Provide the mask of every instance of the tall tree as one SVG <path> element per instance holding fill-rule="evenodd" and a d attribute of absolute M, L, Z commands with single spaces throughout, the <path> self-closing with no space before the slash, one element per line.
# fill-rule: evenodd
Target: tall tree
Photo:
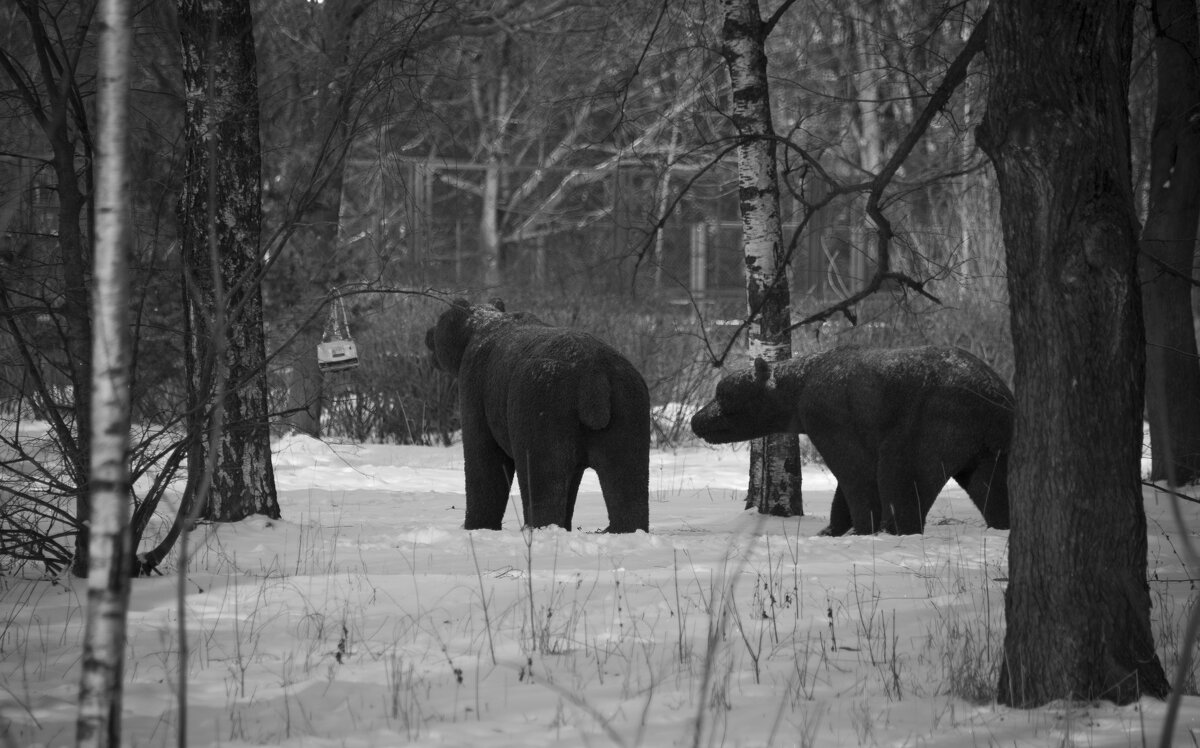
<path fill-rule="evenodd" d="M 213 417 L 223 421 L 219 445 L 213 454 L 203 440 L 197 440 L 188 458 L 189 472 L 201 474 L 206 460 L 214 460 L 212 486 L 201 516 L 218 521 L 235 521 L 255 513 L 280 516 L 270 455 L 265 342 L 261 291 L 262 261 L 259 248 L 261 217 L 261 165 L 255 48 L 248 0 L 179 0 L 179 20 L 184 63 L 186 160 L 185 183 L 179 206 L 188 338 L 185 356 L 191 393 L 189 432 L 209 433 Z"/>
<path fill-rule="evenodd" d="M 1139 474 L 1143 396 L 1144 342 L 1137 274 L 1137 223 L 1132 196 L 1127 95 L 1131 49 L 1133 0 L 1102 3 L 1017 0 L 995 4 L 988 51 L 992 79 L 986 115 L 977 136 L 997 171 L 1007 261 L 1015 364 L 1016 413 L 1009 477 L 1012 506 L 1004 654 L 998 694 L 1004 704 L 1028 708 L 1059 699 L 1133 701 L 1143 695 L 1164 696 L 1170 689 L 1154 648 L 1149 616 L 1146 525 Z"/>
<path fill-rule="evenodd" d="M 78 529 L 71 566 L 73 576 L 87 576 L 90 517 L 90 505 L 87 487 L 90 449 L 91 328 L 88 271 L 92 240 L 87 228 L 92 173 L 83 165 L 93 160 L 91 137 L 80 66 L 95 8 L 93 4 L 48 5 L 38 0 L 20 0 L 17 5 L 28 26 L 25 55 L 0 48 L 0 64 L 49 149 L 48 157 L 39 154 L 28 161 L 48 163 L 53 176 L 53 195 L 56 201 L 55 242 L 44 248 L 36 266 L 55 268 L 50 278 L 35 278 L 35 273 L 6 272 L 0 280 L 0 307 L 13 338 L 22 341 L 23 362 L 53 429 L 76 495 L 75 525 Z M 38 346 L 35 333 L 17 328 L 21 307 L 42 306 L 40 313 L 52 319 L 59 338 L 54 346 Z M 53 370 L 66 371 L 69 395 L 62 397 Z M 22 276 L 44 286 L 35 293 L 21 286 Z M 31 62 L 28 67 L 22 64 L 23 57 Z M 18 134 L 20 125 L 11 126 Z"/>
<path fill-rule="evenodd" d="M 749 314 L 757 321 L 749 328 L 749 356 L 772 363 L 791 358 L 791 298 L 780 215 L 775 136 L 772 119 L 764 44 L 773 24 L 762 20 L 757 0 L 723 0 L 722 54 L 728 65 L 733 100 L 732 121 L 737 131 L 738 180 Z M 752 441 L 747 506 L 755 506 L 761 512 L 784 516 L 803 515 L 798 437 L 794 434 L 779 434 Z"/>
<path fill-rule="evenodd" d="M 93 362 L 91 479 L 89 488 L 92 504 L 86 622 L 76 746 L 119 746 L 125 647 L 125 625 L 130 589 L 131 544 L 129 451 L 130 443 L 130 382 L 131 338 L 129 314 L 130 196 L 128 153 L 129 127 L 128 117 L 131 58 L 130 8 L 128 0 L 100 0 L 98 119 L 96 146 L 96 206 L 92 358 Z"/>
<path fill-rule="evenodd" d="M 29 438 L 28 430 L 9 430 L 0 436 L 3 447 L 23 459 L 0 463 L 0 479 L 6 492 L 26 497 L 42 508 L 36 513 L 14 516 L 6 529 L 24 538 L 16 555 L 43 562 L 52 574 L 68 559 L 75 575 L 87 575 L 90 520 L 88 483 L 90 440 L 90 348 L 80 344 L 91 340 L 92 260 L 96 233 L 93 144 L 97 73 L 97 4 L 47 0 L 0 5 L 0 77 L 10 80 L 4 99 L 9 116 L 0 132 L 0 149 L 7 155 L 0 167 L 0 180 L 11 199 L 5 210 L 6 233 L 0 255 L 0 368 L 21 373 L 0 385 L 7 393 L 30 398 L 50 425 L 51 450 Z M 135 541 L 151 515 L 177 464 L 173 457 L 162 463 L 162 433 L 153 433 L 155 423 L 173 433 L 184 410 L 175 397 L 183 377 L 177 365 L 177 307 L 165 297 L 178 298 L 178 275 L 162 272 L 175 234 L 162 220 L 171 213 L 164 196 L 177 168 L 170 142 L 182 119 L 182 99 L 176 95 L 178 37 L 172 7 L 142 6 L 131 35 L 133 61 L 129 94 L 130 228 L 134 240 L 130 265 L 135 343 L 130 367 L 138 369 L 130 399 L 141 423 L 152 426 L 130 447 L 131 473 L 139 477 L 155 462 L 153 487 L 143 495 L 134 523 Z M 70 537 L 58 532 L 62 523 L 78 529 Z M 52 452 L 62 459 L 43 459 Z"/>
<path fill-rule="evenodd" d="M 1139 269 L 1142 279 L 1147 346 L 1146 397 L 1152 452 L 1151 479 L 1172 478 L 1180 484 L 1200 478 L 1200 375 L 1191 300 L 1193 260 L 1200 216 L 1200 46 L 1200 31 L 1195 0 L 1155 0 L 1151 9 L 1157 70 L 1157 95 L 1150 156 L 1149 206 L 1141 238 Z"/>

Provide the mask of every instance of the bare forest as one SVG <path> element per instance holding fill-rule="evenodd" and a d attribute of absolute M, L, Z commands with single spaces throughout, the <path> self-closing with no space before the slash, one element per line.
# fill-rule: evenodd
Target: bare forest
<path fill-rule="evenodd" d="M 1023 710 L 1070 699 L 1127 704 L 1196 690 L 1189 635 L 1168 655 L 1147 579 L 1159 574 L 1143 502 L 1190 496 L 1200 472 L 1200 360 L 1196 352 L 1195 253 L 1200 204 L 1200 31 L 1195 0 L 1124 0 L 1097 8 L 980 0 L 686 0 L 7 0 L 0 7 L 0 598 L 16 599 L 22 584 L 70 584 L 119 556 L 107 577 L 171 575 L 200 572 L 210 527 L 294 521 L 295 479 L 279 459 L 302 443 L 387 447 L 402 455 L 455 454 L 461 431 L 456 382 L 432 366 L 425 331 L 454 298 L 490 301 L 596 335 L 630 359 L 650 387 L 653 455 L 701 451 L 688 423 L 723 375 L 759 357 L 776 362 L 840 346 L 957 345 L 988 363 L 1015 392 L 1012 534 L 981 533 L 1008 558 L 980 555 L 1006 587 L 993 591 L 1003 612 L 975 695 L 936 693 Z M 822 461 L 801 436 L 755 440 L 728 512 L 797 520 L 826 511 L 799 475 Z M 717 599 L 735 599 L 733 584 L 703 592 L 710 630 L 696 634 L 704 703 L 715 703 L 718 629 L 746 645 L 757 686 L 771 658 Z M 598 738 L 632 746 L 642 741 L 654 686 L 636 692 L 642 723 L 596 717 L 597 692 L 555 685 L 552 692 L 592 717 Z M 522 684 L 534 667 L 534 619 L 558 609 L 529 585 L 515 600 Z M 407 739 L 433 738 L 434 708 L 402 719 Z M 0 705 L 0 725 L 16 744 L 40 733 Z M 873 744 L 870 730 L 822 742 L 815 727 L 803 745 Z M 1169 561 L 1178 582 L 1195 577 L 1187 543 Z M 687 743 L 720 744 L 699 710 Z M 25 601 L 0 620 L 0 654 L 25 611 Z M 400 677 L 419 690 L 393 659 L 388 674 L 395 730 Z M 270 740 L 233 719 L 224 739 Z M 478 558 L 467 577 L 490 616 Z M 527 582 L 534 574 L 535 534 L 523 532 Z M 151 744 L 188 742 L 184 715 L 174 737 L 152 732 Z M 329 361 L 331 344 L 352 343 L 352 362 Z M 186 716 L 187 667 L 171 687 Z M 108 507 L 129 501 L 114 537 Z M 179 656 L 187 662 L 185 622 L 179 621 Z M 456 679 L 452 644 L 437 639 Z M 351 633 L 343 617 L 338 666 Z M 40 711 L 13 695 L 21 715 Z M 1174 704 L 1161 733 L 1171 742 Z"/>

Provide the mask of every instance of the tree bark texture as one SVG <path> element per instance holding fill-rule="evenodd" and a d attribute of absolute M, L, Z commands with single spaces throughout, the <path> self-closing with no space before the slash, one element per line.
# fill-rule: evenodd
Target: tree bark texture
<path fill-rule="evenodd" d="M 128 109 L 131 62 L 130 9 L 127 0 L 101 0 L 100 11 L 98 110 L 96 181 L 96 234 L 92 358 L 93 362 L 91 460 L 90 474 L 91 514 L 87 608 L 76 737 L 76 746 L 120 746 L 126 619 L 131 582 L 130 479 L 128 460 L 130 444 L 130 373 L 131 347 L 129 270 L 130 234 L 128 223 L 131 210 L 128 157 Z"/>
<path fill-rule="evenodd" d="M 749 357 L 774 362 L 791 358 L 791 336 L 790 285 L 782 237 L 776 157 L 764 45 L 766 29 L 756 0 L 723 0 L 723 26 L 722 53 L 729 68 L 733 101 L 732 120 L 738 135 L 739 200 L 742 222 L 748 309 L 757 320 L 749 329 Z M 752 442 L 747 507 L 754 506 L 762 513 L 784 516 L 803 515 L 798 438 L 793 434 L 772 435 Z"/>
<path fill-rule="evenodd" d="M 1009 473 L 1012 515 L 1004 654 L 998 699 L 1009 706 L 1033 707 L 1058 699 L 1132 701 L 1143 695 L 1163 696 L 1170 690 L 1154 648 L 1149 616 L 1146 525 L 1139 474 L 1143 396 L 1144 343 L 1136 265 L 1137 223 L 1132 196 L 1127 101 L 1133 3 L 1129 0 L 1105 3 L 1021 1 L 995 4 L 988 53 L 992 79 L 987 112 L 977 136 L 997 171 L 1007 261 L 1015 367 L 1016 416 Z"/>
<path fill-rule="evenodd" d="M 856 138 L 858 147 L 859 165 L 867 175 L 877 175 L 885 163 L 883 126 L 881 112 L 882 91 L 879 82 L 886 64 L 878 51 L 869 44 L 867 37 L 868 25 L 877 21 L 867 15 L 872 11 L 865 4 L 861 11 L 856 13 L 852 26 L 854 41 L 854 59 L 859 71 L 854 77 L 858 113 Z M 865 221 L 856 224 L 852 229 L 853 242 L 849 259 L 849 274 L 852 292 L 865 286 L 874 268 L 868 269 L 868 258 L 872 256 L 873 236 Z"/>
<path fill-rule="evenodd" d="M 504 280 L 502 261 L 501 209 L 504 154 L 508 150 L 509 128 L 513 114 L 510 96 L 511 85 L 509 68 L 512 39 L 508 33 L 503 32 L 494 38 L 495 55 L 488 55 L 481 60 L 476 77 L 472 82 L 471 92 L 476 119 L 481 125 L 479 137 L 478 150 L 485 167 L 482 177 L 479 247 L 483 286 L 491 290 L 500 287 Z"/>
<path fill-rule="evenodd" d="M 205 446 L 189 457 L 189 470 L 202 471 L 205 460 L 214 459 L 213 482 L 200 516 L 217 521 L 236 521 L 255 513 L 280 516 L 271 462 L 259 239 L 261 220 L 261 177 L 256 65 L 249 0 L 180 0 L 179 9 L 186 100 L 185 129 L 186 152 L 184 193 L 179 205 L 189 328 L 186 350 L 190 385 L 198 396 L 188 427 L 205 431 L 218 408 L 223 409 L 224 424 L 215 456 Z"/>
<path fill-rule="evenodd" d="M 1152 451 L 1152 480 L 1172 479 L 1178 485 L 1200 479 L 1200 371 L 1192 312 L 1191 283 L 1200 208 L 1200 36 L 1195 0 L 1156 0 L 1153 5 L 1157 78 L 1156 110 L 1152 137 L 1148 212 L 1142 234 L 1139 270 L 1141 275 L 1147 343 L 1146 396 Z"/>

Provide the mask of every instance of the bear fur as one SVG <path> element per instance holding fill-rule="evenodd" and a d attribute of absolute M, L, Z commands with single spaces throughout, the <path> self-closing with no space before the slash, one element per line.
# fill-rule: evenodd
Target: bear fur
<path fill-rule="evenodd" d="M 728 375 L 719 382 L 714 399 L 692 418 L 693 432 L 712 444 L 744 441 L 775 433 L 806 433 L 838 482 L 824 534 L 838 536 L 852 529 L 860 535 L 883 531 L 899 534 L 922 533 L 929 510 L 943 486 L 952 478 L 964 488 L 991 528 L 1008 529 L 1007 456 L 1012 433 L 1014 400 L 1011 391 L 993 370 L 972 354 L 957 348 L 930 346 L 892 349 L 838 348 L 768 365 L 760 358 L 745 370 Z"/>
<path fill-rule="evenodd" d="M 613 348 L 587 333 L 547 325 L 532 315 L 505 313 L 502 301 L 475 306 L 459 298 L 426 334 L 426 343 L 434 355 L 437 367 L 458 378 L 466 484 L 466 529 L 500 529 L 514 473 L 518 479 L 526 526 L 558 525 L 569 530 L 583 471 L 590 466 L 599 478 L 608 516 L 607 532 L 648 531 L 649 452 L 651 431 L 649 390 L 637 369 Z"/>

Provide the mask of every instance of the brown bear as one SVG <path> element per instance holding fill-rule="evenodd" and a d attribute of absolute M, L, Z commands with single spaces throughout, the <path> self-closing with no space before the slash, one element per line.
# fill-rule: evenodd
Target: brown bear
<path fill-rule="evenodd" d="M 951 477 L 964 488 L 991 528 L 1008 529 L 1009 515 L 1006 468 L 1012 429 L 1014 400 L 1011 391 L 993 370 L 972 354 L 957 348 L 930 346 L 892 349 L 837 348 L 769 365 L 760 358 L 745 370 L 728 375 L 719 382 L 714 400 L 692 417 L 693 432 L 710 443 L 724 443 L 754 439 L 772 433 L 806 433 L 838 482 L 824 534 L 838 536 L 852 529 L 860 535 L 883 531 L 899 534 L 922 533 L 931 504 Z"/>
<path fill-rule="evenodd" d="M 632 364 L 611 347 L 587 333 L 547 325 L 531 315 L 505 313 L 502 302 L 474 306 L 458 298 L 425 336 L 438 368 L 458 377 L 466 485 L 466 529 L 500 529 L 514 473 L 518 478 L 526 526 L 539 527 L 554 524 L 569 530 L 583 470 L 591 467 L 598 476 L 608 515 L 607 532 L 648 531 L 649 450 L 651 429 L 649 391 L 642 376 Z"/>

